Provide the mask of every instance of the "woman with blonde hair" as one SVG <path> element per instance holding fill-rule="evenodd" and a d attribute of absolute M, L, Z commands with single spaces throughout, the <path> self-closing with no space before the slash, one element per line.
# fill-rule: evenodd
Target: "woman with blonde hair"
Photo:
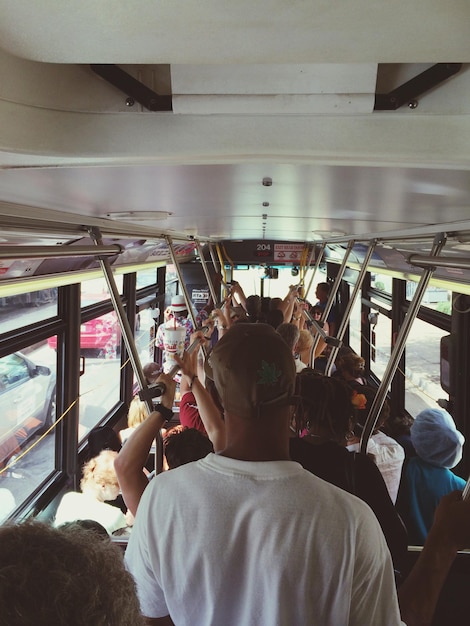
<path fill-rule="evenodd" d="M 126 518 L 120 509 L 105 502 L 115 500 L 120 493 L 120 489 L 114 465 L 118 452 L 110 450 L 103 450 L 98 456 L 93 458 L 84 465 L 80 484 L 81 492 L 70 492 L 64 495 L 57 510 L 54 525 L 59 526 L 65 523 L 80 520 L 95 520 L 105 528 L 110 535 L 114 532 L 127 526 Z"/>
<path fill-rule="evenodd" d="M 141 401 L 137 394 L 130 403 L 127 420 L 128 427 L 120 431 L 119 434 L 122 443 L 124 444 L 125 442 L 134 431 L 136 427 L 140 425 L 148 416 L 148 410 L 145 402 Z"/>

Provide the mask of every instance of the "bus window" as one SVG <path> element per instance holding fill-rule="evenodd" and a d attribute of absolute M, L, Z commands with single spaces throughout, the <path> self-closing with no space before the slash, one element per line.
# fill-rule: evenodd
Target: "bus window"
<path fill-rule="evenodd" d="M 349 322 L 350 326 L 349 328 L 350 332 L 349 341 L 350 346 L 357 354 L 361 354 L 361 303 L 360 298 L 357 298 L 352 308 Z"/>
<path fill-rule="evenodd" d="M 120 399 L 120 351 L 121 333 L 115 312 L 111 312 L 88 321 L 80 326 L 80 350 L 85 359 L 85 370 L 80 379 L 80 415 L 79 440 L 83 439 L 92 428 L 96 426 Z"/>
<path fill-rule="evenodd" d="M 371 371 L 380 379 L 382 378 L 390 358 L 392 337 L 391 320 L 384 314 L 378 314 L 377 322 L 372 329 L 371 336 Z"/>
<path fill-rule="evenodd" d="M 13 508 L 21 504 L 54 470 L 55 458 L 55 443 L 54 430 L 44 435 L 56 418 L 56 377 L 55 354 L 44 341 L 26 349 L 22 352 L 15 352 L 0 358 L 0 521 L 6 518 Z"/>
<path fill-rule="evenodd" d="M 81 306 L 83 307 L 110 299 L 108 287 L 105 278 L 97 278 L 99 279 L 86 280 L 81 283 Z M 115 275 L 116 286 L 120 294 L 122 294 L 123 286 L 123 275 Z"/>
<path fill-rule="evenodd" d="M 405 409 L 413 416 L 425 409 L 431 407 L 436 408 L 438 399 L 447 398 L 446 392 L 442 388 L 440 382 L 440 342 L 447 332 L 420 319 L 415 319 L 406 344 L 406 374 L 405 397 Z"/>
<path fill-rule="evenodd" d="M 7 297 L 0 297 L 0 332 L 3 333 L 25 326 L 42 321 L 53 316 L 57 315 L 57 288 L 51 288 L 33 292 L 29 292 Z"/>

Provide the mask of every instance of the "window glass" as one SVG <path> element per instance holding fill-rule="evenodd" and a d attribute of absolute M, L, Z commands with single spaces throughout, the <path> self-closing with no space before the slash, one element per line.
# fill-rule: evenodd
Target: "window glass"
<path fill-rule="evenodd" d="M 392 284 L 393 280 L 391 276 L 379 274 L 371 274 L 371 287 L 378 290 L 388 294 L 392 294 Z"/>
<path fill-rule="evenodd" d="M 108 287 L 105 278 L 101 278 L 84 281 L 81 284 L 81 306 L 83 307 L 100 302 L 105 300 L 109 300 L 110 298 Z M 115 275 L 114 277 L 118 291 L 121 295 L 123 290 L 123 275 Z"/>
<path fill-rule="evenodd" d="M 149 308 L 139 311 L 136 322 L 136 327 L 135 342 L 140 362 L 142 366 L 155 360 L 155 356 L 154 352 L 155 348 L 155 339 L 158 320 L 154 318 L 156 309 Z M 134 377 L 135 388 L 136 388 L 137 382 Z"/>
<path fill-rule="evenodd" d="M 120 399 L 120 354 L 121 332 L 115 311 L 106 314 L 88 321 L 80 326 L 80 353 L 85 359 L 85 370 L 80 379 L 80 415 L 79 440 L 86 436 L 90 430 L 98 424 Z"/>
<path fill-rule="evenodd" d="M 377 317 L 377 323 L 371 326 L 371 370 L 378 378 L 382 378 L 389 360 L 391 352 L 391 320 L 385 315 L 379 313 Z"/>
<path fill-rule="evenodd" d="M 51 288 L 38 291 L 32 292 L 6 297 L 0 297 L 0 333 L 4 333 L 31 324 L 53 317 L 57 314 L 57 288 Z"/>
<path fill-rule="evenodd" d="M 361 354 L 361 299 L 358 295 L 352 309 L 349 322 L 349 327 L 350 333 L 349 340 L 350 346 L 357 354 Z"/>
<path fill-rule="evenodd" d="M 413 416 L 425 409 L 431 407 L 436 408 L 436 400 L 449 398 L 440 385 L 440 340 L 447 332 L 417 318 L 414 322 L 406 343 L 406 383 L 405 408 Z"/>
<path fill-rule="evenodd" d="M 422 305 L 437 311 L 450 315 L 452 310 L 452 292 L 450 291 L 431 286 L 429 286 L 425 292 L 421 303 Z M 418 283 L 413 281 L 407 281 L 406 286 L 406 296 L 407 300 L 411 301 L 415 293 Z"/>
<path fill-rule="evenodd" d="M 55 444 L 54 429 L 46 433 L 56 420 L 56 354 L 45 341 L 30 347 L 23 352 L 16 352 L 0 358 L 0 523 L 36 489 L 54 470 L 55 458 Z"/>
<path fill-rule="evenodd" d="M 157 280 L 157 268 L 151 268 L 149 269 L 144 269 L 137 272 L 136 281 L 137 290 L 138 289 L 151 285 L 156 284 Z"/>

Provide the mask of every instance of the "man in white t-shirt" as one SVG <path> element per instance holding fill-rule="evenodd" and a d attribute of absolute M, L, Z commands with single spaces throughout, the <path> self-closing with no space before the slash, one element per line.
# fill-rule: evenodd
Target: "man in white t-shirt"
<path fill-rule="evenodd" d="M 142 611 L 150 624 L 185 626 L 272 626 L 276 625 L 361 626 L 365 625 L 396 626 L 401 623 L 390 555 L 376 518 L 367 505 L 353 496 L 321 480 L 289 459 L 289 426 L 294 398 L 295 368 L 291 352 L 283 340 L 270 326 L 240 324 L 232 327 L 216 345 L 210 358 L 214 382 L 225 412 L 226 446 L 221 452 L 156 477 L 148 486 L 141 499 L 126 554 L 126 565 L 135 578 Z M 405 592 L 404 603 L 421 618 L 423 605 L 434 607 L 428 587 L 420 587 L 423 577 L 419 571 Z M 454 543 L 443 551 L 449 563 L 454 557 Z M 429 566 L 429 558 L 420 569 L 426 573 Z M 442 580 L 432 581 L 439 591 Z M 411 619 L 409 626 L 419 623 Z"/>

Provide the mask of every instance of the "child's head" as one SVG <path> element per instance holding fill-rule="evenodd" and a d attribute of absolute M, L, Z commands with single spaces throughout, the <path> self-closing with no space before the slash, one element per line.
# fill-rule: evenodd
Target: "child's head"
<path fill-rule="evenodd" d="M 457 465 L 462 456 L 462 447 L 465 440 L 464 436 L 457 430 L 454 422 L 450 414 L 446 411 L 442 409 L 426 409 L 418 414 L 411 428 L 411 436 L 412 442 L 418 456 L 427 462 L 438 467 L 451 468 Z"/>

